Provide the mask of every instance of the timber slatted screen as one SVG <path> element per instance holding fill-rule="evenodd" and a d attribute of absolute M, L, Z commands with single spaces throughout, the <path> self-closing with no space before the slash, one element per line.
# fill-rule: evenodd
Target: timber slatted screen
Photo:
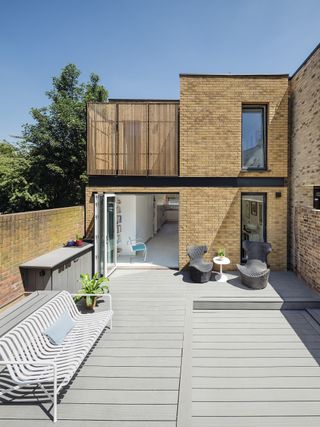
<path fill-rule="evenodd" d="M 178 176 L 178 105 L 173 103 L 126 103 L 88 104 L 88 175 L 142 175 L 165 176 Z"/>
<path fill-rule="evenodd" d="M 148 150 L 148 104 L 118 104 L 118 120 L 119 125 L 118 130 L 119 134 L 118 157 L 118 175 L 147 175 L 148 165 L 148 160 L 147 156 Z"/>
<path fill-rule="evenodd" d="M 117 167 L 116 164 L 117 160 L 116 155 L 116 105 L 112 104 L 88 104 L 87 111 L 88 116 L 87 155 L 88 175 L 112 175 L 116 174 Z"/>
<path fill-rule="evenodd" d="M 178 142 L 177 113 L 177 105 L 173 104 L 149 104 L 149 175 L 162 176 L 177 175 L 178 167 L 177 163 L 178 157 L 178 147 L 177 140 Z"/>

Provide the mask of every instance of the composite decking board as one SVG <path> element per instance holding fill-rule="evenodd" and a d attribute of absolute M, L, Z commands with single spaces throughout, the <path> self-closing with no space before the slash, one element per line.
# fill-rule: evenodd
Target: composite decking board
<path fill-rule="evenodd" d="M 193 349 L 192 353 L 193 357 L 198 358 L 252 358 L 256 359 L 265 358 L 302 358 L 300 357 L 307 358 L 320 357 L 320 344 L 318 350 L 312 350 L 312 355 L 307 348 L 295 349 L 267 349 L 269 348 L 261 349 L 252 348 L 250 349 L 206 349 Z"/>
<path fill-rule="evenodd" d="M 139 356 L 146 357 L 164 357 L 171 358 L 181 357 L 181 349 L 157 349 L 125 348 L 127 349 L 119 348 L 113 348 L 97 346 L 92 352 L 90 356 L 111 356 L 119 358 L 126 357 L 135 357 Z"/>
<path fill-rule="evenodd" d="M 236 416 L 237 417 L 230 416 L 228 417 L 193 417 L 192 423 L 193 427 L 211 427 L 215 426 L 222 427 L 272 427 L 319 427 L 320 423 L 320 417 L 308 416 L 299 416 L 301 417 L 286 416 L 280 417 L 276 416 L 267 416 L 263 417 L 259 416 L 244 417 Z"/>
<path fill-rule="evenodd" d="M 151 420 L 145 421 L 139 421 L 109 420 L 106 427 L 176 427 L 176 421 L 155 421 Z M 88 425 L 95 427 L 100 427 L 105 426 L 104 421 L 90 420 L 81 420 L 66 420 L 61 418 L 58 420 L 59 426 L 68 427 L 88 427 Z M 23 427 L 52 427 L 52 420 L 40 420 L 32 419 L 30 420 L 23 420 Z M 17 419 L 5 419 L 5 426 L 12 427 L 21 427 L 21 420 Z"/>
<path fill-rule="evenodd" d="M 231 342 L 227 341 L 223 342 L 193 342 L 193 349 L 209 350 L 216 349 L 228 349 L 226 350 L 235 349 L 246 349 L 250 350 L 259 349 L 270 349 L 270 342 L 263 341 L 259 342 L 251 342 L 245 341 Z M 307 347 L 300 341 L 299 340 L 292 342 L 272 342 L 272 348 L 277 349 L 282 349 L 286 350 L 291 349 L 304 349 Z M 312 342 L 308 342 L 307 350 L 311 350 L 316 349 L 316 350 L 320 349 L 320 342 Z"/>
<path fill-rule="evenodd" d="M 268 377 L 265 376 L 261 377 L 220 377 L 218 383 L 216 377 L 192 377 L 192 384 L 194 389 L 216 389 L 218 384 L 221 389 L 267 389 L 271 388 L 284 389 L 290 388 L 295 389 L 304 388 L 316 389 L 320 389 L 320 377 L 306 377 L 270 376 Z"/>
<path fill-rule="evenodd" d="M 134 404 L 130 405 L 122 404 L 95 404 L 91 403 L 85 404 L 69 404 L 59 403 L 59 415 L 61 419 L 81 420 L 85 420 L 89 421 L 93 420 L 102 421 L 121 420 L 125 421 L 134 420 L 148 421 L 157 420 L 176 421 L 176 404 L 168 405 L 142 404 Z M 47 419 L 47 414 L 43 412 L 40 406 L 36 405 L 24 405 L 23 410 L 22 419 Z M 1 405 L 1 417 L 5 419 L 17 419 L 17 406 L 13 405 Z"/>
<path fill-rule="evenodd" d="M 172 348 L 175 349 L 181 349 L 182 345 L 182 341 L 177 341 L 173 340 L 169 341 L 165 340 L 158 341 L 155 336 L 152 340 L 119 340 L 109 341 L 105 340 L 105 345 L 109 348 L 146 348 L 146 349 L 150 348 L 157 349 L 155 348 L 164 349 Z"/>
<path fill-rule="evenodd" d="M 218 378 L 231 377 L 258 377 L 262 378 L 267 377 L 302 377 L 306 376 L 320 377 L 320 371 L 319 366 L 315 367 L 311 366 L 303 366 L 305 367 L 298 366 L 294 367 L 290 366 L 265 366 L 261 367 L 251 366 L 249 367 L 193 367 L 193 376 L 202 376 Z"/>
<path fill-rule="evenodd" d="M 320 389 L 306 388 L 274 388 L 260 389 L 259 387 L 244 390 L 241 388 L 214 388 L 200 389 L 194 388 L 192 392 L 193 402 L 231 402 L 247 402 L 245 401 L 253 402 L 298 401 L 311 401 L 320 402 Z"/>
<path fill-rule="evenodd" d="M 167 357 L 163 356 L 159 357 L 148 357 L 138 356 L 122 357 L 112 356 L 114 357 L 106 356 L 101 356 L 91 355 L 88 359 L 86 363 L 87 366 L 91 366 L 126 367 L 180 367 L 181 361 L 181 357 Z"/>
<path fill-rule="evenodd" d="M 298 290 L 302 283 L 289 273 L 287 280 L 283 275 L 271 274 L 271 281 L 279 277 L 279 284 L 275 290 L 269 286 L 261 292 L 252 291 L 233 285 L 211 283 L 201 286 L 184 282 L 184 276 L 175 274 L 170 270 L 136 271 L 115 272 L 111 277 L 110 286 L 115 314 L 113 321 L 114 329 L 105 333 L 98 342 L 68 387 L 61 396 L 61 402 L 58 407 L 59 423 L 62 427 L 83 427 L 89 425 L 116 427 L 176 427 L 177 405 L 178 394 L 186 397 L 185 407 L 193 408 L 183 388 L 179 363 L 184 342 L 185 308 L 185 299 L 212 298 L 221 301 L 250 301 L 278 304 L 284 299 L 310 301 L 314 294 L 307 289 Z M 202 310 L 193 312 L 193 320 L 197 333 L 189 336 L 193 350 L 188 355 L 203 364 L 206 359 L 219 362 L 219 366 L 201 366 L 190 369 L 190 395 L 192 385 L 202 399 L 202 392 L 212 397 L 221 388 L 226 396 L 229 389 L 234 394 L 240 389 L 241 399 L 246 399 L 243 390 L 248 392 L 248 399 L 257 388 L 256 399 L 267 396 L 274 390 L 273 398 L 283 396 L 285 389 L 289 389 L 292 399 L 289 403 L 293 405 L 298 403 L 302 412 L 304 403 L 318 403 L 304 399 L 299 400 L 299 391 L 307 390 L 307 394 L 314 390 L 317 397 L 320 389 L 320 374 L 317 366 L 297 367 L 290 366 L 293 360 L 311 362 L 320 352 L 320 336 L 317 329 L 307 325 L 304 311 L 254 310 Z M 41 426 L 52 425 L 47 413 L 37 405 L 6 405 L 0 405 L 0 424 L 17 427 Z M 230 417 L 227 410 L 226 416 L 193 417 L 193 427 L 202 422 L 207 426 L 261 426 L 265 419 L 275 420 L 281 426 L 295 426 L 293 417 L 268 414 L 265 418 L 238 416 Z M 254 364 L 263 363 L 263 366 L 231 367 L 232 358 L 239 364 L 255 360 Z M 260 328 L 270 331 L 277 327 L 279 335 L 251 335 Z M 303 427 L 307 427 L 306 420 L 320 424 L 320 416 L 298 416 L 304 422 Z M 287 366 L 264 366 L 276 360 L 283 365 L 289 359 Z M 227 335 L 232 327 L 236 335 Z M 227 368 L 220 367 L 220 362 L 227 363 Z M 244 334 L 240 330 L 244 328 L 251 331 Z M 50 408 L 50 403 L 45 403 L 44 408 Z M 289 332 L 282 336 L 287 326 Z M 199 336 L 206 340 L 198 342 Z M 203 403 L 211 405 L 211 400 Z M 239 404 L 247 402 L 239 400 Z M 159 366 L 162 358 L 164 362 Z"/>
<path fill-rule="evenodd" d="M 317 360 L 311 357 L 288 357 L 284 358 L 274 357 L 267 358 L 259 357 L 257 358 L 253 357 L 247 358 L 249 357 L 227 358 L 223 357 L 207 358 L 203 358 L 193 357 L 193 367 L 200 367 L 217 368 L 215 367 L 224 368 L 229 367 L 233 368 L 242 367 L 266 367 L 264 368 L 273 367 L 319 367 L 319 363 L 320 359 Z"/>
<path fill-rule="evenodd" d="M 36 310 L 51 299 L 57 293 L 55 292 L 50 293 L 46 292 L 41 292 L 34 296 L 36 297 L 26 297 L 25 300 L 26 301 L 22 300 L 18 307 L 14 309 L 14 307 L 6 316 L 3 312 L 3 316 L 0 320 L 0 336 L 2 336 Z M 29 298 L 31 299 L 28 301 Z"/>
<path fill-rule="evenodd" d="M 154 378 L 132 377 L 134 378 L 126 377 L 121 378 L 119 377 L 91 377 L 78 375 L 72 382 L 72 389 L 91 390 L 130 390 L 149 391 L 147 390 L 156 391 L 178 391 L 179 383 L 179 378 Z"/>
<path fill-rule="evenodd" d="M 225 402 L 193 402 L 193 416 L 200 416 L 204 417 L 209 416 L 219 417 L 220 416 L 235 416 L 239 417 L 244 416 L 294 416 L 320 416 L 320 408 L 319 401 L 267 401 L 263 402 L 257 401 L 245 401 L 235 402 L 230 400 Z"/>

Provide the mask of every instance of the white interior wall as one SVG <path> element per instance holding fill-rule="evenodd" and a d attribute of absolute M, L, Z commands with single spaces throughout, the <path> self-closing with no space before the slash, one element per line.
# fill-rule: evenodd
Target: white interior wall
<path fill-rule="evenodd" d="M 136 238 L 138 238 L 145 242 L 153 236 L 153 194 L 140 194 L 135 196 L 136 198 Z"/>
<path fill-rule="evenodd" d="M 129 238 L 136 239 L 136 195 L 117 195 L 118 199 L 121 201 L 120 205 L 122 221 L 120 237 L 121 241 L 118 245 L 121 250 L 120 255 L 131 255 L 130 249 L 127 243 Z"/>

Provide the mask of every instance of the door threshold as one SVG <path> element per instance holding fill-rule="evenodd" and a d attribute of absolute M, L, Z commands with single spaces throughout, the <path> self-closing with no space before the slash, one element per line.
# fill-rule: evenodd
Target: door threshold
<path fill-rule="evenodd" d="M 178 266 L 166 266 L 149 263 L 118 263 L 117 265 L 117 269 L 137 269 L 142 270 L 140 269 L 155 270 L 171 270 L 173 269 L 178 270 Z"/>

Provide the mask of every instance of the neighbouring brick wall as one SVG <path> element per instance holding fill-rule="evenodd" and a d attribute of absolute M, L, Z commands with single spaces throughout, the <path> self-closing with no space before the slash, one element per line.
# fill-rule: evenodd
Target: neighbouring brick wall
<path fill-rule="evenodd" d="M 255 77 L 217 76 L 181 76 L 180 81 L 180 176 L 261 176 L 288 177 L 288 76 Z M 241 172 L 241 112 L 243 103 L 268 105 L 267 142 L 267 152 L 268 170 L 263 172 Z"/>
<path fill-rule="evenodd" d="M 295 266 L 298 273 L 313 287 L 320 291 L 320 244 L 319 246 L 320 238 L 320 210 L 316 210 L 304 207 L 295 207 L 295 222 L 294 226 L 295 238 Z"/>
<path fill-rule="evenodd" d="M 269 188 L 264 187 L 252 188 L 178 187 L 167 187 L 163 188 L 157 187 L 146 188 L 138 187 L 86 187 L 86 224 L 87 234 L 92 236 L 94 206 L 92 192 L 123 193 L 178 193 L 180 202 L 179 213 L 179 267 L 181 268 L 189 261 L 185 250 L 188 244 L 207 244 L 209 248 L 207 258 L 212 259 L 219 247 L 224 247 L 232 263 L 228 268 L 235 269 L 235 264 L 240 262 L 240 218 L 241 192 L 267 192 L 267 238 L 274 248 L 269 257 L 270 266 L 274 270 L 285 270 L 287 266 L 287 189 L 283 187 L 279 188 Z M 275 192 L 282 192 L 282 198 L 275 198 Z"/>
<path fill-rule="evenodd" d="M 312 211 L 313 201 L 313 186 L 320 186 L 320 45 L 296 74 L 290 79 L 290 120 L 291 124 L 290 147 L 290 229 L 289 237 L 290 247 L 290 266 L 307 281 L 314 286 L 320 287 L 320 277 L 317 286 L 314 279 L 308 273 L 311 264 L 313 272 L 315 263 L 319 262 L 319 228 L 317 232 L 318 240 L 315 240 L 316 232 L 314 227 L 319 214 Z M 311 246 L 305 251 L 303 245 L 313 241 L 317 243 Z M 308 209 L 297 209 L 303 207 Z"/>
<path fill-rule="evenodd" d="M 83 235 L 84 231 L 84 206 L 71 207 L 21 213 L 0 215 L 0 307 L 22 294 L 24 290 L 22 283 L 19 269 L 19 265 L 33 258 L 59 247 L 69 239 L 74 239 L 77 234 Z"/>

